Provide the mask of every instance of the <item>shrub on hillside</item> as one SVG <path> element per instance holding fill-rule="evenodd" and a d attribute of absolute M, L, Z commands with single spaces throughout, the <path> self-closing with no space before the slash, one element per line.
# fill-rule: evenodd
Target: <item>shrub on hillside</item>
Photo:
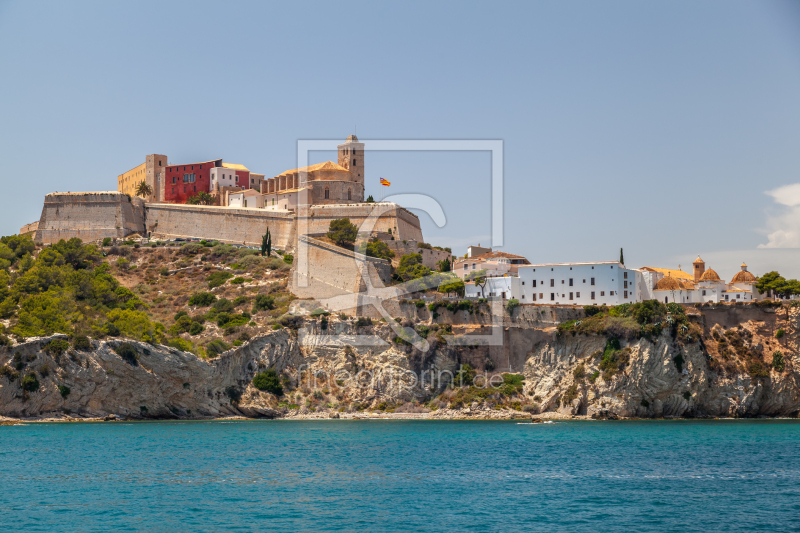
<path fill-rule="evenodd" d="M 275 308 L 275 301 L 274 297 L 267 295 L 262 294 L 257 296 L 254 301 L 252 313 L 256 313 L 260 311 L 266 311 L 271 310 Z"/>
<path fill-rule="evenodd" d="M 62 385 L 58 385 L 58 389 L 60 394 L 65 400 L 69 394 L 70 394 L 71 390 L 68 386 Z"/>
<path fill-rule="evenodd" d="M 79 335 L 74 338 L 73 343 L 73 349 L 81 351 L 91 351 L 92 347 L 90 339 L 86 336 L 82 335 Z"/>
<path fill-rule="evenodd" d="M 778 351 L 773 352 L 772 364 L 772 368 L 781 373 L 785 368 L 785 361 L 782 352 Z"/>
<path fill-rule="evenodd" d="M 213 293 L 209 292 L 200 292 L 193 295 L 189 300 L 189 305 L 195 306 L 204 307 L 208 306 L 214 303 L 217 299 Z"/>
<path fill-rule="evenodd" d="M 34 392 L 38 390 L 40 386 L 40 384 L 38 380 L 34 374 L 27 374 L 22 378 L 21 382 L 21 386 L 24 391 L 30 392 Z"/>
<path fill-rule="evenodd" d="M 52 355 L 59 356 L 69 349 L 69 342 L 65 340 L 61 339 L 55 339 L 48 343 L 45 347 L 46 352 Z"/>
<path fill-rule="evenodd" d="M 208 288 L 211 289 L 218 287 L 222 285 L 229 279 L 233 277 L 232 273 L 222 271 L 218 271 L 210 274 L 206 279 L 208 283 Z"/>
<path fill-rule="evenodd" d="M 514 298 L 510 298 L 506 306 L 506 310 L 507 310 L 509 314 L 513 316 L 514 310 L 520 305 L 519 300 L 518 300 Z"/>
<path fill-rule="evenodd" d="M 269 392 L 277 396 L 283 396 L 283 388 L 281 384 L 280 377 L 274 369 L 267 369 L 266 371 L 256 374 L 253 380 L 253 385 L 259 390 Z"/>
<path fill-rule="evenodd" d="M 128 343 L 121 343 L 113 349 L 119 356 L 129 364 L 133 366 L 137 366 L 138 362 L 137 360 L 138 356 L 136 349 L 132 344 Z"/>
<path fill-rule="evenodd" d="M 784 331 L 783 329 L 778 329 L 775 334 L 775 338 L 778 339 L 782 338 L 783 337 L 785 332 Z"/>
<path fill-rule="evenodd" d="M 209 357 L 216 357 L 222 353 L 230 349 L 230 346 L 221 339 L 213 339 L 206 347 L 206 352 Z"/>

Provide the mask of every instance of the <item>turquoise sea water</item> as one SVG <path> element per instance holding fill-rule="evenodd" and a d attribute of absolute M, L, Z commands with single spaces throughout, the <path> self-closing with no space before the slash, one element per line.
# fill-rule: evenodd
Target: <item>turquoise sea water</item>
<path fill-rule="evenodd" d="M 0 530 L 5 531 L 479 531 L 800 531 L 800 424 L 796 421 L 651 421 L 559 422 L 548 424 L 478 421 L 249 421 L 35 424 L 0 428 Z"/>

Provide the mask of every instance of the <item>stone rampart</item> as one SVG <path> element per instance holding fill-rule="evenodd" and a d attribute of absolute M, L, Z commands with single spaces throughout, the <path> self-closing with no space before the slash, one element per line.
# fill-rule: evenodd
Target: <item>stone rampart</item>
<path fill-rule="evenodd" d="M 364 296 L 377 289 L 389 286 L 391 281 L 391 266 L 388 261 L 370 257 L 323 242 L 301 234 L 292 272 L 290 289 L 298 298 L 312 298 L 321 302 L 324 307 L 336 312 L 355 313 L 358 307 L 363 304 Z M 307 264 L 303 259 L 307 256 Z"/>
<path fill-rule="evenodd" d="M 122 238 L 134 233 L 145 233 L 145 204 L 143 199 L 114 191 L 103 192 L 53 193 L 46 195 L 42 212 L 34 238 L 35 242 L 52 243 L 77 237 L 85 241 L 101 240 L 107 237 L 114 238 Z"/>
<path fill-rule="evenodd" d="M 19 231 L 19 235 L 34 235 L 38 228 L 39 222 L 40 221 L 36 221 L 25 225 L 21 227 Z"/>
<path fill-rule="evenodd" d="M 435 271 L 438 267 L 438 262 L 446 259 L 451 260 L 451 253 L 443 250 L 419 248 L 417 240 L 394 240 L 384 241 L 395 254 L 395 257 L 391 259 L 393 266 L 397 267 L 403 255 L 416 254 L 420 254 L 422 258 L 422 264 Z"/>
<path fill-rule="evenodd" d="M 421 230 L 418 217 L 409 211 L 393 203 L 367 203 L 331 205 L 314 205 L 305 210 L 301 210 L 298 216 L 298 232 L 305 234 L 317 234 L 327 232 L 331 221 L 342 218 L 349 218 L 352 223 L 358 226 L 360 232 L 391 232 L 395 239 L 406 240 L 423 241 Z"/>
<path fill-rule="evenodd" d="M 293 249 L 296 237 L 294 213 L 288 212 L 279 212 L 250 208 L 238 208 L 181 204 L 147 204 L 147 229 L 151 234 L 151 238 L 165 239 L 170 238 L 194 238 L 219 241 L 234 244 L 245 244 L 251 246 L 260 246 L 262 238 L 268 228 L 271 234 L 273 247 L 283 250 Z"/>

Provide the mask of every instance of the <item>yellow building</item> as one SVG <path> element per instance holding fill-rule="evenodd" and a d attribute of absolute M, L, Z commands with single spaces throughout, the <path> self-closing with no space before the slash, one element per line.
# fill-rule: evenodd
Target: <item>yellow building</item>
<path fill-rule="evenodd" d="M 163 201 L 163 192 L 164 168 L 168 163 L 166 155 L 156 154 L 147 155 L 145 162 L 130 170 L 118 176 L 118 191 L 132 196 L 136 196 L 136 189 L 142 181 L 146 182 L 151 188 L 153 193 L 144 198 L 147 201 Z"/>

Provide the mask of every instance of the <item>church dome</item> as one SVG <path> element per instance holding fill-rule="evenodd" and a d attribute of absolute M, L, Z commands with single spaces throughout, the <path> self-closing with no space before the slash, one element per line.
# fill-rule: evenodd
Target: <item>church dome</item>
<path fill-rule="evenodd" d="M 757 283 L 757 278 L 753 274 L 746 270 L 742 270 L 735 274 L 730 283 Z"/>
<path fill-rule="evenodd" d="M 357 142 L 358 142 L 358 140 L 357 136 L 353 134 L 354 135 L 349 135 L 346 140 L 348 141 Z"/>
<path fill-rule="evenodd" d="M 690 290 L 693 288 L 690 283 L 683 282 L 674 277 L 666 276 L 657 282 L 655 290 Z"/>
<path fill-rule="evenodd" d="M 712 269 L 707 269 L 703 274 L 700 279 L 700 281 L 720 281 L 720 278 L 716 272 Z"/>

